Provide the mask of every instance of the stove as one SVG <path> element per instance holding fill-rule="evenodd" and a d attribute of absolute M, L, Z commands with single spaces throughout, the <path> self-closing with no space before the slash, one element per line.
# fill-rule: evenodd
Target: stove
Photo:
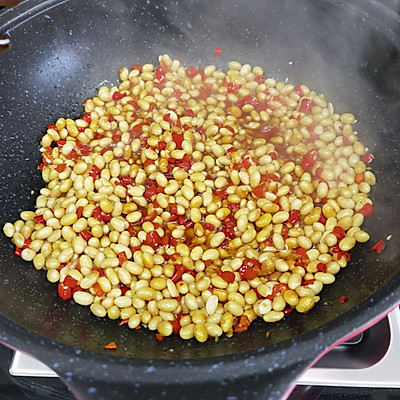
<path fill-rule="evenodd" d="M 311 368 L 304 373 L 289 400 L 312 400 L 351 399 L 355 398 L 364 399 L 400 399 L 400 309 L 396 308 L 387 317 L 359 335 L 336 347 L 326 354 Z M 9 353 L 9 361 L 8 378 L 23 395 L 19 394 L 15 397 L 4 397 L 3 379 L 0 375 L 0 400 L 27 400 L 33 399 L 46 400 L 55 399 L 72 400 L 73 396 L 58 378 L 56 373 L 39 361 L 18 351 L 13 353 L 10 349 L 1 348 Z M 365 393 L 367 397 L 358 397 Z"/>

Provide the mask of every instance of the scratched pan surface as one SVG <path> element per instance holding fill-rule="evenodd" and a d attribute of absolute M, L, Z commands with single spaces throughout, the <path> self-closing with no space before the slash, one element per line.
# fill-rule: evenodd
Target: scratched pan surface
<path fill-rule="evenodd" d="M 143 398 L 281 398 L 301 372 L 330 345 L 381 316 L 400 301 L 399 181 L 400 23 L 398 16 L 374 1 L 265 1 L 233 2 L 229 0 L 183 1 L 51 1 L 27 0 L 13 9 L 0 11 L 0 33 L 9 32 L 13 43 L 12 51 L 0 55 L 0 161 L 0 223 L 17 220 L 20 211 L 33 208 L 42 181 L 36 168 L 40 159 L 38 143 L 46 125 L 62 116 L 75 118 L 83 114 L 81 100 L 93 96 L 100 84 L 116 85 L 118 68 L 136 63 L 156 62 L 158 54 L 167 53 L 189 65 L 205 66 L 211 64 L 224 68 L 230 59 L 262 66 L 269 76 L 294 83 L 301 82 L 324 94 L 339 113 L 349 111 L 357 115 L 359 135 L 375 156 L 372 166 L 379 183 L 373 188 L 374 212 L 364 225 L 371 235 L 371 242 L 355 248 L 350 264 L 338 274 L 336 282 L 323 290 L 320 303 L 306 316 L 293 313 L 278 324 L 271 325 L 255 322 L 248 333 L 203 344 L 183 342 L 175 336 L 156 343 L 154 333 L 144 330 L 132 331 L 116 322 L 94 317 L 88 309 L 58 298 L 55 285 L 48 283 L 44 274 L 13 255 L 13 247 L 5 235 L 0 235 L 0 342 L 34 355 L 56 370 L 79 398 L 107 399 L 113 396 Z M 389 234 L 391 239 L 380 256 L 368 249 Z M 119 348 L 110 355 L 102 346 L 114 339 Z M 215 59 L 212 52 L 216 46 L 223 46 L 222 56 Z M 337 299 L 346 294 L 348 301 L 341 305 Z M 265 336 L 267 330 L 272 332 L 268 341 Z"/>

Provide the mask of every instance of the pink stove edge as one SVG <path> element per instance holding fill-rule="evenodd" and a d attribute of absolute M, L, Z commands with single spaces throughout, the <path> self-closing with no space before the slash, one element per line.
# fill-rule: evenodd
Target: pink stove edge
<path fill-rule="evenodd" d="M 385 318 L 395 309 L 400 306 L 400 303 L 398 303 L 385 312 L 361 327 L 355 331 L 350 333 L 331 345 L 325 350 L 314 360 L 313 360 L 303 372 L 304 373 L 311 368 L 326 354 L 334 348 L 355 336 L 363 332 L 376 324 Z M 299 379 L 301 378 L 301 374 L 297 379 L 282 397 L 282 400 L 288 400 L 291 394 L 295 388 Z"/>

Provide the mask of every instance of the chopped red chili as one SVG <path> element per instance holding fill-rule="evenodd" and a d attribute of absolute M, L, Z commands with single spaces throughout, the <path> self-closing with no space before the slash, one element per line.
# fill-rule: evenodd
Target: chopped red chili
<path fill-rule="evenodd" d="M 35 223 L 40 224 L 45 224 L 46 221 L 45 220 L 43 215 L 38 215 L 34 217 L 34 219 Z"/>
<path fill-rule="evenodd" d="M 337 225 L 333 228 L 332 232 L 336 237 L 338 241 L 340 241 L 346 236 L 345 232 L 343 228 Z"/>
<path fill-rule="evenodd" d="M 175 265 L 175 271 L 171 279 L 174 283 L 176 283 L 180 280 L 182 276 L 186 271 L 186 267 L 180 264 L 176 264 L 178 265 Z"/>
<path fill-rule="evenodd" d="M 299 222 L 300 218 L 300 210 L 294 209 L 290 211 L 288 220 L 285 222 L 291 223 L 289 224 L 295 225 Z"/>
<path fill-rule="evenodd" d="M 104 346 L 105 349 L 108 350 L 116 350 L 117 348 L 117 346 L 115 342 L 113 341 Z"/>
<path fill-rule="evenodd" d="M 58 296 L 63 299 L 66 300 L 68 300 L 72 298 L 72 291 L 71 287 L 67 286 L 66 287 L 63 283 L 59 283 L 58 286 Z"/>
<path fill-rule="evenodd" d="M 127 95 L 122 93 L 121 93 L 117 91 L 113 93 L 112 97 L 114 101 L 117 101 L 121 99 Z"/>
<path fill-rule="evenodd" d="M 218 273 L 225 281 L 229 283 L 233 283 L 235 280 L 235 274 L 233 272 L 229 271 L 221 271 L 221 269 Z"/>
<path fill-rule="evenodd" d="M 304 95 L 304 93 L 301 87 L 301 86 L 300 82 L 294 89 L 295 92 L 301 97 L 305 96 Z"/>
<path fill-rule="evenodd" d="M 80 232 L 80 236 L 86 241 L 90 241 L 88 240 L 94 236 L 89 232 L 90 231 L 85 230 L 84 230 Z"/>
<path fill-rule="evenodd" d="M 374 159 L 375 158 L 372 154 L 367 152 L 362 158 L 362 161 L 367 164 L 371 163 Z"/>
<path fill-rule="evenodd" d="M 71 288 L 75 288 L 77 286 L 78 282 L 77 280 L 70 275 L 67 275 L 64 279 L 63 283 L 65 287 L 66 286 Z"/>
<path fill-rule="evenodd" d="M 101 288 L 98 282 L 96 282 L 92 287 L 97 297 L 102 297 L 106 296 L 106 294 Z M 104 271 L 102 270 L 103 275 L 101 273 L 100 276 L 105 276 L 104 275 Z"/>
<path fill-rule="evenodd" d="M 373 210 L 373 206 L 371 204 L 367 203 L 363 205 L 361 209 L 358 210 L 358 213 L 360 213 L 365 216 L 370 216 L 372 214 Z"/>
<path fill-rule="evenodd" d="M 264 198 L 266 193 L 266 190 L 267 186 L 265 182 L 262 183 L 253 189 L 252 193 L 255 197 L 260 198 Z"/>
<path fill-rule="evenodd" d="M 301 101 L 299 109 L 300 112 L 307 112 L 311 111 L 311 110 L 313 106 L 313 101 L 311 99 L 305 98 Z"/>
<path fill-rule="evenodd" d="M 318 263 L 317 266 L 318 271 L 326 273 L 327 271 L 327 265 L 323 263 Z"/>
<path fill-rule="evenodd" d="M 31 244 L 32 240 L 33 239 L 29 238 L 25 240 L 23 244 L 23 248 L 22 246 L 23 249 L 29 248 L 30 244 Z"/>
<path fill-rule="evenodd" d="M 252 322 L 247 316 L 247 315 L 242 314 L 244 315 L 241 315 L 239 320 L 234 329 L 234 332 L 238 333 L 247 331 Z"/>
<path fill-rule="evenodd" d="M 164 338 L 164 336 L 159 333 L 156 333 L 155 335 L 156 339 L 158 342 L 162 342 Z"/>
<path fill-rule="evenodd" d="M 386 246 L 386 242 L 385 244 L 384 240 L 380 240 L 374 245 L 370 248 L 370 251 L 375 251 L 378 255 L 381 254 L 381 253 Z"/>
<path fill-rule="evenodd" d="M 222 46 L 218 46 L 220 47 L 216 47 L 214 50 L 214 56 L 217 57 L 221 56 L 222 50 Z"/>

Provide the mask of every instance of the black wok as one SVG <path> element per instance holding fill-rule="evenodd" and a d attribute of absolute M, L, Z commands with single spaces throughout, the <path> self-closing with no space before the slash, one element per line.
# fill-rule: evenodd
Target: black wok
<path fill-rule="evenodd" d="M 215 399 L 282 398 L 305 369 L 330 346 L 381 317 L 400 302 L 400 215 L 398 206 L 400 193 L 399 139 L 400 113 L 400 17 L 373 0 L 331 1 L 327 0 L 265 1 L 182 1 L 74 0 L 54 1 L 27 0 L 13 9 L 3 9 L 0 13 L 0 32 L 10 34 L 13 44 L 12 51 L 0 55 L 0 161 L 0 224 L 16 220 L 22 210 L 34 208 L 34 201 L 41 186 L 38 145 L 45 126 L 61 116 L 75 118 L 84 113 L 80 101 L 93 95 L 100 84 L 116 84 L 118 68 L 136 63 L 156 62 L 158 55 L 166 52 L 188 65 L 203 66 L 213 64 L 223 67 L 232 59 L 262 66 L 268 75 L 295 83 L 301 82 L 324 94 L 335 106 L 338 112 L 350 111 L 357 115 L 359 135 L 375 156 L 372 166 L 379 183 L 373 188 L 374 212 L 364 225 L 371 236 L 370 242 L 355 249 L 350 265 L 338 274 L 336 283 L 323 289 L 321 302 L 307 315 L 293 313 L 278 324 L 271 325 L 255 322 L 249 332 L 213 343 L 182 342 L 178 337 L 166 338 L 161 344 L 154 341 L 154 334 L 145 330 L 132 331 L 112 321 L 93 317 L 88 308 L 58 299 L 55 286 L 47 282 L 43 273 L 13 255 L 13 247 L 5 235 L 0 235 L 0 342 L 33 355 L 55 370 L 80 399 L 159 399 L 168 398 Z M 379 256 L 369 250 L 372 245 L 390 235 L 387 246 Z M 119 348 L 111 354 L 104 350 L 104 344 L 115 340 Z M 214 59 L 213 52 L 216 46 L 223 46 L 222 56 Z M 349 300 L 339 305 L 339 298 L 344 295 Z M 270 338 L 266 340 L 265 331 L 270 330 Z"/>

